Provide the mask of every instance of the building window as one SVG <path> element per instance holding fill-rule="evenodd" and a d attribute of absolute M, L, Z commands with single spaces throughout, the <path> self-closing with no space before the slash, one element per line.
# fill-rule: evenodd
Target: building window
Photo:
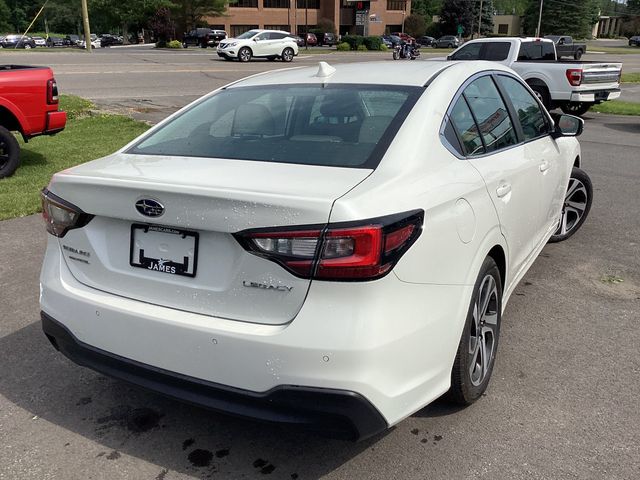
<path fill-rule="evenodd" d="M 498 34 L 507 35 L 509 30 L 509 25 L 507 24 L 499 24 L 498 27 Z"/>
<path fill-rule="evenodd" d="M 264 8 L 286 8 L 286 9 L 290 8 L 290 1 L 288 0 L 264 0 Z"/>
<path fill-rule="evenodd" d="M 258 25 L 232 25 L 230 26 L 231 32 L 231 37 L 236 37 L 250 30 L 254 29 L 258 29 Z"/>
<path fill-rule="evenodd" d="M 304 8 L 313 9 L 319 9 L 320 7 L 320 0 L 297 0 L 297 8 L 300 9 L 306 9 Z"/>
<path fill-rule="evenodd" d="M 404 0 L 387 0 L 387 10 L 392 11 L 402 11 L 406 10 L 407 2 Z"/>
<path fill-rule="evenodd" d="M 233 5 L 229 5 L 232 7 L 243 8 L 257 8 L 258 4 L 258 0 L 238 0 Z"/>
<path fill-rule="evenodd" d="M 311 25 L 305 26 L 304 24 L 300 25 L 300 23 L 297 27 L 297 35 L 302 37 L 303 39 L 307 31 L 307 27 L 309 32 L 317 27 L 316 25 Z"/>
<path fill-rule="evenodd" d="M 264 28 L 266 30 L 276 30 L 281 31 L 290 32 L 290 26 L 288 25 L 265 25 Z"/>

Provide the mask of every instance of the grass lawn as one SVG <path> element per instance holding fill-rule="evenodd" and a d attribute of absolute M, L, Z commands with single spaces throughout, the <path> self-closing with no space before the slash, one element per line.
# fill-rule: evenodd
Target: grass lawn
<path fill-rule="evenodd" d="M 72 96 L 61 96 L 61 109 L 67 111 L 69 117 L 65 130 L 52 137 L 47 136 L 37 137 L 25 144 L 21 139 L 21 165 L 13 176 L 0 180 L 0 220 L 37 213 L 41 210 L 39 192 L 47 184 L 54 173 L 69 167 L 110 154 L 117 150 L 147 129 L 147 125 L 124 116 L 112 115 L 88 115 L 88 111 L 92 108 L 92 104 L 86 100 Z"/>
<path fill-rule="evenodd" d="M 595 112 L 611 114 L 626 115 L 631 115 L 640 116 L 640 103 L 635 103 L 616 100 L 611 100 L 592 107 L 591 111 Z"/>
<path fill-rule="evenodd" d="M 622 83 L 640 83 L 640 72 L 635 72 L 631 73 L 623 73 L 621 79 Z"/>

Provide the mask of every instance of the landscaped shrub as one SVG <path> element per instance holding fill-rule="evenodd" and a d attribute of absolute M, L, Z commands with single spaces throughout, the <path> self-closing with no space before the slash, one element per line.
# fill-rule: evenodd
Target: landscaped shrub
<path fill-rule="evenodd" d="M 390 49 L 383 43 L 381 43 L 380 46 L 379 50 L 382 51 L 387 51 Z"/>
<path fill-rule="evenodd" d="M 359 46 L 363 44 L 364 37 L 359 35 L 347 35 L 342 37 L 342 42 L 347 42 L 350 46 L 351 50 L 357 50 Z"/>
<path fill-rule="evenodd" d="M 360 45 L 357 47 L 357 51 L 362 51 L 364 52 L 368 51 L 367 47 L 364 45 Z"/>
<path fill-rule="evenodd" d="M 380 46 L 382 42 L 381 38 L 376 36 L 368 36 L 363 38 L 363 43 L 369 51 L 370 50 L 376 51 L 380 50 Z"/>
<path fill-rule="evenodd" d="M 179 40 L 173 40 L 171 41 L 166 44 L 167 48 L 177 49 L 182 48 L 183 45 L 182 44 Z"/>
<path fill-rule="evenodd" d="M 345 42 L 338 44 L 337 47 L 336 47 L 338 51 L 350 51 L 351 49 L 350 45 L 348 43 Z"/>

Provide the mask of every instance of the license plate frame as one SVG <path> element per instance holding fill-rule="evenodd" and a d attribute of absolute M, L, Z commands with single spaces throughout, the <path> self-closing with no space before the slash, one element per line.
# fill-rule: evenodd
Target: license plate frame
<path fill-rule="evenodd" d="M 156 225 L 133 223 L 131 227 L 130 242 L 129 263 L 131 267 L 139 268 L 173 276 L 180 276 L 192 278 L 196 276 L 198 263 L 198 256 L 199 236 L 198 232 L 171 227 Z M 183 241 L 188 238 L 193 239 L 186 246 L 181 262 L 171 259 L 146 257 L 144 248 L 136 247 L 136 238 L 143 238 L 137 236 L 139 231 L 142 231 L 141 235 L 152 233 L 158 234 L 175 243 L 175 238 L 181 236 Z M 190 256 L 189 248 L 193 248 L 192 262 L 189 261 Z M 175 235 L 175 237 L 168 237 L 165 235 Z M 162 238 L 157 236 L 156 241 Z"/>

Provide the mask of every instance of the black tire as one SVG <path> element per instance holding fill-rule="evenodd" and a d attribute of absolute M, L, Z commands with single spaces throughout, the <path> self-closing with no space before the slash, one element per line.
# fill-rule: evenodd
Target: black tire
<path fill-rule="evenodd" d="M 396 50 L 394 50 L 393 55 L 392 53 L 393 57 L 394 60 L 398 60 L 399 58 L 399 52 Z"/>
<path fill-rule="evenodd" d="M 238 58 L 240 62 L 248 62 L 250 61 L 252 57 L 252 53 L 251 49 L 247 47 L 242 47 L 238 52 Z"/>
<path fill-rule="evenodd" d="M 463 331 L 451 374 L 451 387 L 447 395 L 448 399 L 453 403 L 464 406 L 470 405 L 480 398 L 488 386 L 494 365 L 498 346 L 501 319 L 502 299 L 502 282 L 499 270 L 493 258 L 487 257 L 484 261 L 476 281 Z M 487 345 L 491 350 L 486 370 L 476 362 L 486 360 L 485 356 Z M 483 306 L 478 305 L 487 295 L 489 299 L 484 309 L 487 315 L 477 313 Z M 474 378 L 479 368 L 481 377 Z M 488 323 L 485 319 L 492 319 Z M 482 344 L 485 348 L 481 349 Z"/>
<path fill-rule="evenodd" d="M 294 50 L 288 47 L 283 50 L 281 57 L 283 62 L 284 62 L 288 63 L 292 61 L 295 55 Z"/>
<path fill-rule="evenodd" d="M 561 108 L 564 113 L 576 116 L 581 116 L 585 114 L 590 109 L 593 104 L 584 102 L 569 102 L 562 105 Z"/>
<path fill-rule="evenodd" d="M 584 52 L 581 50 L 577 50 L 574 54 L 574 59 L 576 60 L 580 60 Z"/>
<path fill-rule="evenodd" d="M 543 104 L 547 110 L 550 110 L 551 104 L 551 100 L 549 92 L 547 88 L 543 86 L 539 85 L 529 85 L 539 99 Z"/>
<path fill-rule="evenodd" d="M 452 44 L 448 44 L 448 48 L 454 48 L 454 45 Z"/>
<path fill-rule="evenodd" d="M 13 134 L 4 127 L 0 126 L 0 178 L 10 177 L 18 167 L 20 162 L 20 147 L 16 138 Z"/>
<path fill-rule="evenodd" d="M 589 214 L 592 203 L 593 191 L 592 183 L 589 176 L 584 171 L 577 167 L 573 167 L 571 174 L 558 228 L 549 240 L 550 244 L 566 240 L 579 230 L 587 218 Z M 583 209 L 580 213 L 581 207 Z"/>

